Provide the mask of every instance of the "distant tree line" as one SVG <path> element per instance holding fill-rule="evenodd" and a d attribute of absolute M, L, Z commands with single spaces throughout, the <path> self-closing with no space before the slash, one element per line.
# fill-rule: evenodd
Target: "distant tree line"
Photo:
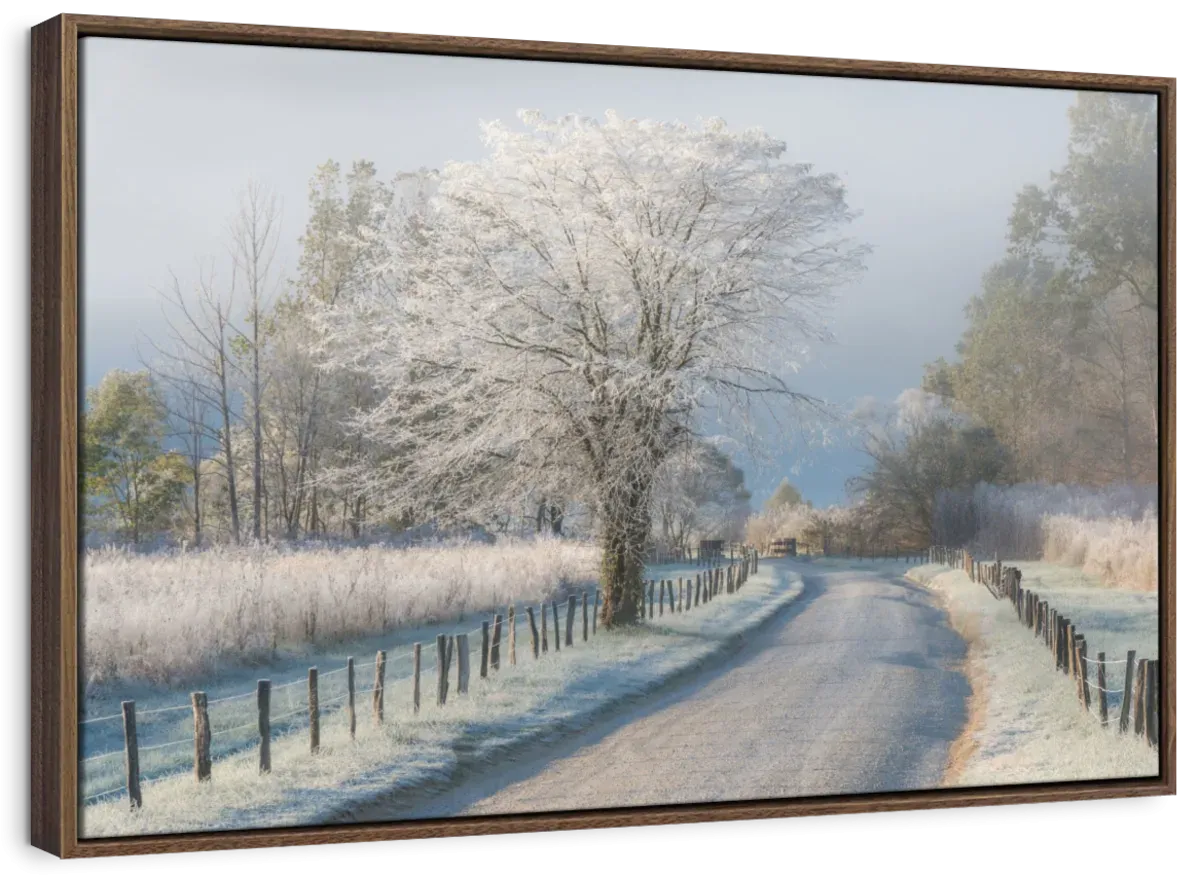
<path fill-rule="evenodd" d="M 936 494 L 984 483 L 1154 484 L 1157 480 L 1158 418 L 1157 115 L 1150 96 L 1085 92 L 1069 111 L 1070 130 L 1067 161 L 1046 187 L 1028 186 L 1018 194 L 1009 221 L 1008 254 L 984 274 L 981 291 L 966 306 L 968 325 L 957 347 L 957 360 L 938 359 L 927 367 L 922 387 L 926 395 L 910 394 L 897 408 L 866 426 L 862 445 L 872 464 L 849 483 L 857 529 L 879 543 L 925 545 L 932 538 Z"/>

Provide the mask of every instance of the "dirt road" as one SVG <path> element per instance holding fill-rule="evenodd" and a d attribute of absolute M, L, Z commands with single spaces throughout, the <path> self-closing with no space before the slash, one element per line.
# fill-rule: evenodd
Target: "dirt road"
<path fill-rule="evenodd" d="M 377 819 L 549 811 L 674 803 L 874 792 L 938 786 L 950 744 L 963 726 L 968 685 L 957 669 L 965 648 L 925 590 L 900 578 L 900 567 L 840 569 L 814 565 L 804 575 L 806 594 L 747 640 L 738 652 L 696 678 L 566 741 L 488 772 L 487 776 L 427 800 L 404 813 L 372 812 L 358 817 Z"/>

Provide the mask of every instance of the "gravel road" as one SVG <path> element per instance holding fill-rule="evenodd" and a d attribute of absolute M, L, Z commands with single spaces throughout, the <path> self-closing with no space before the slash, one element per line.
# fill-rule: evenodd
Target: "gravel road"
<path fill-rule="evenodd" d="M 531 753 L 464 786 L 436 796 L 403 813 L 373 812 L 369 818 L 418 818 L 855 793 L 936 787 L 942 777 L 950 744 L 963 726 L 968 685 L 957 669 L 966 649 L 924 589 L 901 579 L 899 567 L 842 569 L 798 562 L 804 571 L 805 595 L 741 644 L 740 649 L 685 684 L 676 686 L 564 742 Z"/>

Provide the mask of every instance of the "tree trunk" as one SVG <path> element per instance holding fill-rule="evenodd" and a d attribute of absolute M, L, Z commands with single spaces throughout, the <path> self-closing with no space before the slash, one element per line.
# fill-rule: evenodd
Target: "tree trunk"
<path fill-rule="evenodd" d="M 221 438 L 225 461 L 225 469 L 227 488 L 229 495 L 230 527 L 232 539 L 235 544 L 240 544 L 240 526 L 235 467 L 232 444 L 232 416 L 225 356 L 224 326 L 222 324 L 220 336 L 220 357 L 217 364 L 219 377 L 221 412 Z"/>
<path fill-rule="evenodd" d="M 198 462 L 193 458 L 192 478 L 193 482 L 193 548 L 199 550 L 202 538 L 201 481 L 201 474 Z"/>
<path fill-rule="evenodd" d="M 624 522 L 606 525 L 602 540 L 603 550 L 600 573 L 600 584 L 604 595 L 601 622 L 606 628 L 636 623 L 640 617 L 640 602 L 644 567 L 643 552 L 649 533 L 648 523 L 640 525 Z"/>
<path fill-rule="evenodd" d="M 253 316 L 253 431 L 253 453 L 252 470 L 253 492 L 253 536 L 256 541 L 262 541 L 263 475 L 263 453 L 261 407 L 260 351 L 259 346 L 259 317 L 258 308 L 256 303 Z"/>

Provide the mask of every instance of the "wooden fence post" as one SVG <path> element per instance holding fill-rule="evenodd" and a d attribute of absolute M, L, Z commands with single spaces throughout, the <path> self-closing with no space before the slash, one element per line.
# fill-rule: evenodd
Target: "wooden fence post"
<path fill-rule="evenodd" d="M 1071 651 L 1070 656 L 1070 671 L 1072 679 L 1077 680 L 1080 674 L 1079 662 L 1078 643 L 1082 639 L 1083 635 L 1076 632 L 1073 624 L 1070 629 L 1071 633 L 1069 638 L 1068 647 Z"/>
<path fill-rule="evenodd" d="M 1106 653 L 1102 651 L 1097 653 L 1097 683 L 1098 705 L 1101 725 L 1107 728 L 1108 722 L 1108 710 L 1106 684 L 1106 667 L 1105 663 Z"/>
<path fill-rule="evenodd" d="M 510 605 L 508 612 L 509 638 L 509 660 L 510 666 L 515 666 L 517 661 L 516 652 L 517 628 L 515 610 L 515 606 Z"/>
<path fill-rule="evenodd" d="M 1091 691 L 1088 678 L 1087 644 L 1085 638 L 1081 637 L 1078 643 L 1078 660 L 1080 695 L 1086 710 L 1090 711 Z"/>
<path fill-rule="evenodd" d="M 1134 728 L 1135 735 L 1142 736 L 1145 730 L 1145 707 L 1144 690 L 1146 678 L 1146 659 L 1139 659 L 1138 663 L 1133 692 Z"/>
<path fill-rule="evenodd" d="M 666 588 L 669 582 L 665 580 L 660 580 L 658 587 L 658 613 L 660 618 L 664 617 L 665 595 Z"/>
<path fill-rule="evenodd" d="M 1133 697 L 1133 687 L 1136 670 L 1136 650 L 1128 650 L 1127 655 L 1123 688 L 1123 696 L 1119 724 L 1119 732 L 1124 733 L 1128 732 L 1131 705 Z"/>
<path fill-rule="evenodd" d="M 554 644 L 555 652 L 560 651 L 560 629 L 557 602 L 552 602 L 551 606 L 554 628 Z"/>
<path fill-rule="evenodd" d="M 647 620 L 647 606 L 648 602 L 647 591 L 648 585 L 645 579 L 642 583 L 642 597 L 640 610 L 642 620 Z"/>
<path fill-rule="evenodd" d="M 482 679 L 487 678 L 490 652 L 489 623 L 486 619 L 481 622 L 481 654 L 480 675 Z"/>
<path fill-rule="evenodd" d="M 1069 618 L 1064 620 L 1063 629 L 1063 671 L 1064 675 L 1071 676 L 1073 671 L 1073 658 L 1074 628 Z"/>
<path fill-rule="evenodd" d="M 581 594 L 582 610 L 582 636 L 585 643 L 588 641 L 589 633 L 589 595 L 586 590 Z M 660 616 L 661 614 L 661 605 L 660 607 Z"/>
<path fill-rule="evenodd" d="M 1084 685 L 1080 680 L 1084 674 L 1084 668 L 1082 668 L 1082 663 L 1079 659 L 1079 644 L 1084 635 L 1081 633 L 1075 633 L 1075 628 L 1072 624 L 1072 637 L 1070 637 L 1070 671 L 1075 679 L 1075 686 L 1079 691 L 1079 698 L 1081 702 L 1084 697 Z"/>
<path fill-rule="evenodd" d="M 142 805 L 142 798 L 140 784 L 140 772 L 136 720 L 136 705 L 134 701 L 123 701 L 121 705 L 123 723 L 125 750 L 125 775 L 127 795 L 131 809 L 139 809 Z"/>
<path fill-rule="evenodd" d="M 436 674 L 437 678 L 436 689 L 436 703 L 439 707 L 445 705 L 448 692 L 449 660 L 446 634 L 438 634 L 435 641 L 436 657 Z"/>
<path fill-rule="evenodd" d="M 257 687 L 257 701 L 259 744 L 259 773 L 270 773 L 271 769 L 270 735 L 270 704 L 271 684 L 270 680 L 258 680 Z"/>
<path fill-rule="evenodd" d="M 540 644 L 539 635 L 535 613 L 533 607 L 529 606 L 526 610 L 530 630 L 531 644 L 531 653 L 534 660 L 538 660 L 540 653 Z"/>
<path fill-rule="evenodd" d="M 421 643 L 415 643 L 413 654 L 413 710 L 414 714 L 419 714 L 421 699 L 421 688 L 420 684 L 421 676 Z"/>
<path fill-rule="evenodd" d="M 310 754 L 317 754 L 320 747 L 320 723 L 318 683 L 318 671 L 316 667 L 310 667 L 308 673 L 308 713 L 310 729 Z"/>
<path fill-rule="evenodd" d="M 568 597 L 565 638 L 565 647 L 573 647 L 573 629 L 576 601 L 576 596 L 573 594 Z"/>
<path fill-rule="evenodd" d="M 458 672 L 457 683 L 457 693 L 461 695 L 468 695 L 469 687 L 470 659 L 469 650 L 469 640 L 467 634 L 456 634 L 457 668 Z"/>
<path fill-rule="evenodd" d="M 355 668 L 353 655 L 347 658 L 347 681 L 348 691 L 346 708 L 347 712 L 348 728 L 351 741 L 355 740 L 356 728 L 355 687 Z"/>
<path fill-rule="evenodd" d="M 685 611 L 690 611 L 692 604 L 692 579 L 688 578 L 686 586 L 686 596 Z"/>
<path fill-rule="evenodd" d="M 192 692 L 191 699 L 194 727 L 194 774 L 197 782 L 203 782 L 211 778 L 211 733 L 207 707 L 207 695 L 203 692 Z"/>
<path fill-rule="evenodd" d="M 372 697 L 373 716 L 376 724 L 382 724 L 384 717 L 384 684 L 386 661 L 386 654 L 385 650 L 378 650 L 376 658 Z"/>
<path fill-rule="evenodd" d="M 1159 660 L 1152 659 L 1147 662 L 1146 693 L 1146 738 L 1150 746 L 1158 749 L 1159 741 L 1159 719 L 1158 676 Z"/>
<path fill-rule="evenodd" d="M 648 583 L 648 599 L 647 601 L 649 613 L 649 619 L 654 619 L 655 584 L 655 580 L 650 579 Z"/>
<path fill-rule="evenodd" d="M 546 604 L 543 601 L 540 605 L 540 645 L 542 654 L 547 654 L 549 650 L 548 635 L 547 612 Z"/>
<path fill-rule="evenodd" d="M 669 610 L 671 614 L 675 614 L 675 593 L 673 580 L 667 580 Z M 680 579 L 681 589 L 682 587 L 682 579 Z"/>
<path fill-rule="evenodd" d="M 1057 617 L 1056 636 L 1056 669 L 1065 673 L 1066 654 L 1065 650 L 1066 626 L 1068 619 L 1062 616 Z"/>
<path fill-rule="evenodd" d="M 597 628 L 598 619 L 600 614 L 601 592 L 598 587 L 594 595 L 594 605 L 592 617 L 592 633 L 595 635 Z"/>
<path fill-rule="evenodd" d="M 493 670 L 499 670 L 500 666 L 500 655 L 502 624 L 502 618 L 501 614 L 495 613 L 493 622 L 491 648 L 491 666 Z"/>

